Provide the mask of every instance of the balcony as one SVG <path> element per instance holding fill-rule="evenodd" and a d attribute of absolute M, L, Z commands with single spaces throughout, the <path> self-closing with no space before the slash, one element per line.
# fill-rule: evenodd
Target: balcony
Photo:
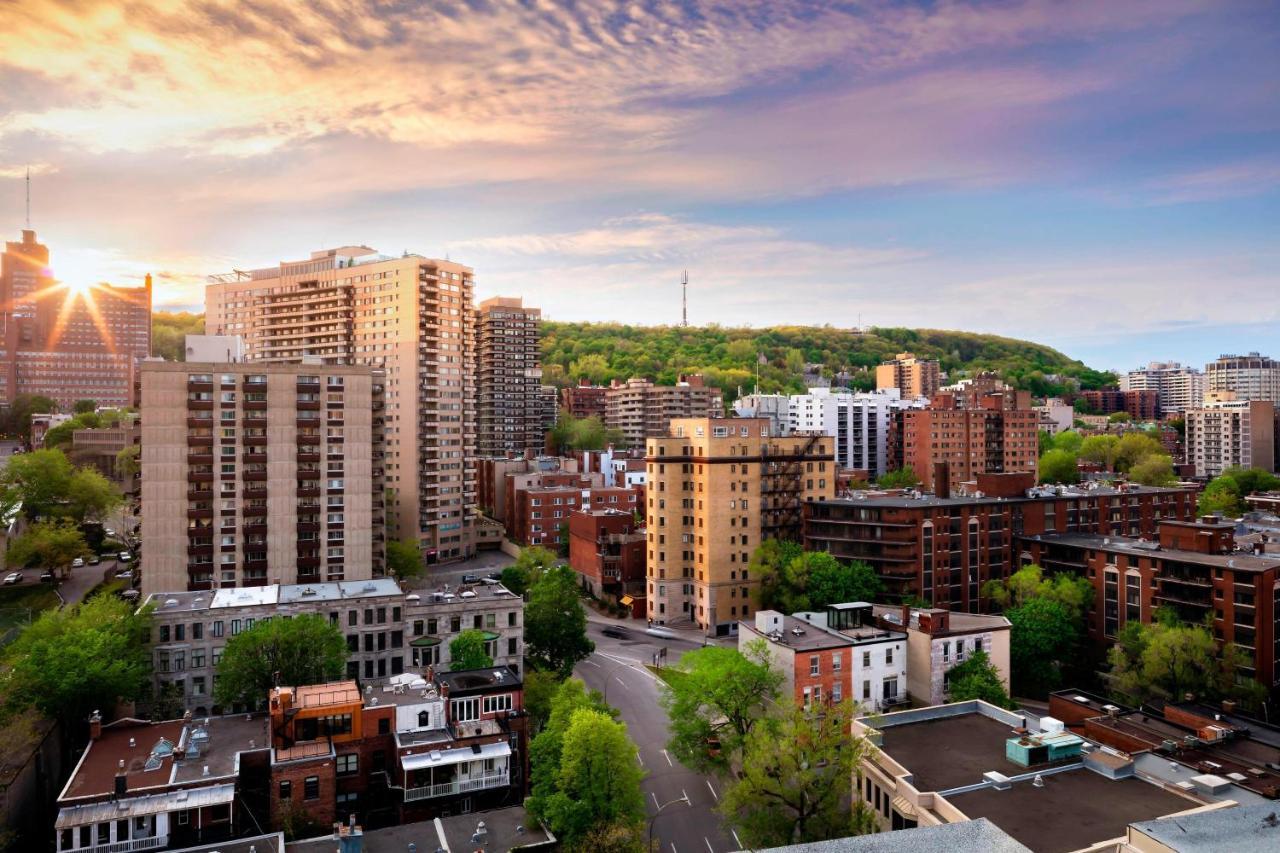
<path fill-rule="evenodd" d="M 187 409 L 190 411 L 212 411 L 214 404 L 212 400 L 201 400 L 187 399 Z"/>
<path fill-rule="evenodd" d="M 252 484 L 244 486 L 241 493 L 244 498 L 248 499 L 263 498 L 267 497 L 267 489 L 265 485 Z"/>
<path fill-rule="evenodd" d="M 211 447 L 213 443 L 213 439 L 212 435 L 188 435 L 187 440 L 188 447 Z"/>
<path fill-rule="evenodd" d="M 265 428 L 267 425 L 267 419 L 265 415 L 257 414 L 246 414 L 242 419 L 242 426 L 246 428 Z"/>
<path fill-rule="evenodd" d="M 204 417 L 193 417 L 189 416 L 186 420 L 186 426 L 190 429 L 209 429 L 213 424 L 211 412 Z"/>
<path fill-rule="evenodd" d="M 265 411 L 268 405 L 266 400 L 245 400 L 243 403 L 244 410 L 249 411 Z"/>
<path fill-rule="evenodd" d="M 300 446 L 306 445 L 309 446 L 318 446 L 321 442 L 321 437 L 318 435 L 311 435 L 301 434 L 297 436 L 296 442 Z"/>
<path fill-rule="evenodd" d="M 404 802 L 410 802 L 427 799 L 450 796 L 462 793 L 506 787 L 510 784 L 508 772 L 495 773 L 455 780 L 449 782 L 413 788 L 405 788 Z"/>
<path fill-rule="evenodd" d="M 296 461 L 299 463 L 319 463 L 321 456 L 317 451 L 299 449 L 296 455 Z"/>
<path fill-rule="evenodd" d="M 247 471 L 243 473 L 243 479 L 248 482 L 259 481 L 266 481 L 268 476 L 266 470 L 262 471 Z"/>
<path fill-rule="evenodd" d="M 264 435 L 247 435 L 242 438 L 242 443 L 246 446 L 265 446 L 267 443 L 267 437 Z"/>
<path fill-rule="evenodd" d="M 299 411 L 319 411 L 321 407 L 320 400 L 296 400 L 296 409 Z"/>
<path fill-rule="evenodd" d="M 187 463 L 193 465 L 210 465 L 213 461 L 213 454 L 207 450 L 197 450 L 187 454 Z"/>
<path fill-rule="evenodd" d="M 132 853 L 132 851 L 157 850 L 167 846 L 169 838 L 165 835 L 159 835 L 146 838 L 140 838 L 79 848 L 76 853 Z"/>
<path fill-rule="evenodd" d="M 213 471 L 203 471 L 199 472 L 191 471 L 187 475 L 187 479 L 188 483 L 212 483 L 214 478 Z"/>
<path fill-rule="evenodd" d="M 246 463 L 265 464 L 268 460 L 266 450 L 258 451 L 246 451 L 242 456 L 242 461 Z"/>
<path fill-rule="evenodd" d="M 296 496 L 300 498 L 315 497 L 320 497 L 320 489 L 318 484 L 311 484 L 299 483 L 296 492 Z"/>

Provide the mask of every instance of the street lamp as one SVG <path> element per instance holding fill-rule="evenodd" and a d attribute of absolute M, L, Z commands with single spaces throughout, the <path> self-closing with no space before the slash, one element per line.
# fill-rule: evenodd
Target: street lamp
<path fill-rule="evenodd" d="M 685 793 L 681 797 L 658 805 L 655 814 L 649 819 L 648 834 L 648 850 L 652 853 L 653 833 L 654 823 L 666 807 L 682 802 L 691 807 L 691 802 Z"/>

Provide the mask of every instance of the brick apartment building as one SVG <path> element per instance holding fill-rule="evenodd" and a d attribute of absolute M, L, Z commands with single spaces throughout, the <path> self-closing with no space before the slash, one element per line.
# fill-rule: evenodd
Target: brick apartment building
<path fill-rule="evenodd" d="M 591 385 L 589 380 L 580 379 L 577 385 L 571 386 L 561 389 L 561 406 L 569 414 L 577 418 L 585 418 L 594 417 L 604 422 L 606 418 L 606 400 L 608 389 L 604 386 Z"/>
<path fill-rule="evenodd" d="M 510 513 L 508 517 L 508 537 L 521 545 L 538 545 L 555 550 L 561 546 L 562 534 L 567 532 L 570 515 L 581 509 L 614 509 L 632 514 L 642 508 L 643 489 L 595 485 L 591 477 L 599 479 L 601 475 L 558 474 L 540 476 L 540 483 L 523 487 L 515 483 L 510 490 Z"/>
<path fill-rule="evenodd" d="M 659 624 L 691 622 L 706 632 L 727 635 L 737 630 L 737 622 L 751 614 L 751 594 L 760 581 L 749 577 L 750 553 L 766 538 L 800 539 L 804 504 L 835 495 L 836 471 L 832 438 L 818 435 L 771 436 L 767 418 L 690 418 L 671 421 L 667 435 L 647 441 L 646 530 L 647 538 L 648 618 Z"/>
<path fill-rule="evenodd" d="M 1169 518 L 1162 519 L 1155 534 L 1143 537 L 1062 532 L 1018 536 L 1018 547 L 1048 571 L 1069 571 L 1089 579 L 1095 587 L 1095 601 L 1090 613 L 1089 635 L 1098 643 L 1112 642 L 1129 622 L 1151 623 L 1157 608 L 1171 607 L 1185 623 L 1200 624 L 1211 618 L 1216 639 L 1237 644 L 1251 660 L 1246 674 L 1272 690 L 1280 684 L 1277 620 L 1280 616 L 1280 555 L 1235 552 L 1234 524 L 1207 517 L 1199 522 Z"/>
<path fill-rule="evenodd" d="M 474 530 L 476 434 L 476 380 L 474 270 L 462 264 L 408 253 L 393 257 L 364 246 L 343 246 L 314 252 L 306 259 L 218 276 L 205 288 L 206 332 L 210 335 L 239 335 L 245 337 L 245 358 L 251 363 L 320 361 L 327 365 L 365 365 L 385 371 L 387 446 L 388 533 L 396 539 L 417 538 L 427 564 L 463 559 L 474 552 Z"/>
<path fill-rule="evenodd" d="M 1028 406 L 1019 406 L 1023 392 L 1001 391 L 980 392 L 952 391 L 936 393 L 927 409 L 902 411 L 902 464 L 911 468 L 920 480 L 922 489 L 947 497 L 950 484 L 968 480 L 985 473 L 1036 471 L 1039 452 L 1039 413 Z M 937 469 L 944 462 L 950 475 L 946 483 L 937 482 Z"/>
<path fill-rule="evenodd" d="M 880 364 L 876 369 L 876 390 L 898 389 L 902 399 L 912 399 L 920 397 L 930 397 L 937 392 L 941 384 L 940 364 L 935 360 L 919 359 L 909 352 L 904 352 L 896 355 L 894 359 Z"/>
<path fill-rule="evenodd" d="M 635 510 L 639 505 L 635 504 L 624 509 L 583 507 L 569 515 L 569 565 L 593 595 L 618 601 L 631 607 L 634 618 L 643 618 L 646 612 L 645 595 L 645 535 L 643 524 L 637 521 Z"/>
<path fill-rule="evenodd" d="M 1160 519 L 1193 520 L 1195 511 L 1195 494 L 1181 489 L 1134 486 L 1035 487 L 1033 474 L 979 476 L 971 497 L 949 497 L 900 495 L 817 501 L 805 506 L 804 541 L 807 549 L 827 551 L 840 560 L 859 560 L 869 564 L 885 584 L 889 596 L 918 596 L 938 607 L 977 613 L 982 607 L 980 588 L 988 580 L 1005 578 L 1022 564 L 1014 538 L 1058 531 L 1154 537 Z"/>
<path fill-rule="evenodd" d="M 143 593 L 366 579 L 382 575 L 384 564 L 384 374 L 364 366 L 242 363 L 145 362 L 140 386 L 143 571 Z"/>
<path fill-rule="evenodd" d="M 1126 391 L 1114 388 L 1081 391 L 1080 396 L 1094 413 L 1105 415 L 1124 412 L 1128 414 L 1136 421 L 1153 421 L 1159 419 L 1162 413 L 1159 392 L 1155 390 L 1136 390 Z"/>

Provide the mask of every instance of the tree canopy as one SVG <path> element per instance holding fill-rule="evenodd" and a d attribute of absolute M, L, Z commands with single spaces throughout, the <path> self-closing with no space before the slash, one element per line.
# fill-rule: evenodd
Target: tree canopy
<path fill-rule="evenodd" d="M 565 411 L 561 411 L 554 426 L 550 432 L 550 438 L 553 449 L 560 454 L 586 450 L 602 450 L 611 445 L 620 448 L 625 446 L 625 438 L 620 430 L 607 428 L 598 417 L 577 418 Z"/>
<path fill-rule="evenodd" d="M 452 639 L 449 646 L 450 658 L 450 669 L 454 671 L 482 669 L 493 667 L 493 660 L 486 650 L 486 641 L 484 632 L 476 629 L 466 629 Z"/>
<path fill-rule="evenodd" d="M 1068 450 L 1054 448 L 1045 452 L 1039 459 L 1039 479 L 1041 483 L 1050 483 L 1071 484 L 1079 481 L 1079 474 L 1076 457 Z"/>
<path fill-rule="evenodd" d="M 764 640 L 756 640 L 746 646 L 745 654 L 735 649 L 709 646 L 685 653 L 675 665 L 667 670 L 660 701 L 668 715 L 672 737 L 669 745 L 672 753 L 688 767 L 702 771 L 727 769 L 732 756 L 739 754 L 747 736 L 778 695 L 783 676 L 770 668 L 768 651 Z"/>
<path fill-rule="evenodd" d="M 386 556 L 387 570 L 392 576 L 401 581 L 419 576 L 423 571 L 423 566 L 420 547 L 417 541 L 409 538 L 399 540 L 389 540 L 386 545 Z"/>
<path fill-rule="evenodd" d="M 169 361 L 185 361 L 185 337 L 190 334 L 201 335 L 205 333 L 204 314 L 158 311 L 152 314 L 152 353 Z"/>
<path fill-rule="evenodd" d="M 66 519 L 35 522 L 9 544 L 6 558 L 9 564 L 33 569 L 66 570 L 75 558 L 89 556 L 90 550 L 80 527 Z"/>
<path fill-rule="evenodd" d="M 822 609 L 831 604 L 856 601 L 873 601 L 884 588 L 871 566 L 861 562 L 842 563 L 826 552 L 804 552 L 797 544 L 766 540 L 756 550 L 749 565 L 753 576 L 760 579 L 759 594 L 760 607 L 790 613 Z"/>
<path fill-rule="evenodd" d="M 12 500 L 21 501 L 24 514 L 30 519 L 61 517 L 70 518 L 78 523 L 90 519 L 103 517 L 123 502 L 123 497 L 117 488 L 96 469 L 89 466 L 75 467 L 61 450 L 52 448 L 11 456 L 0 479 L 0 488 L 6 491 Z"/>
<path fill-rule="evenodd" d="M 252 627 L 228 639 L 217 668 L 217 679 L 214 686 L 214 697 L 221 705 L 254 708 L 264 704 L 272 686 L 296 686 L 325 683 L 342 676 L 347 658 L 347 645 L 341 628 L 316 615 L 305 614 L 287 618 L 271 618 L 258 621 Z"/>
<path fill-rule="evenodd" d="M 922 482 L 911 466 L 904 467 L 887 472 L 876 479 L 876 485 L 883 489 L 896 489 L 911 488 Z"/>
<path fill-rule="evenodd" d="M 151 663 L 147 645 L 151 617 L 108 593 L 100 593 L 73 607 L 46 611 L 17 637 L 4 656 L 11 668 L 8 675 L 8 701 L 11 707 L 32 707 L 63 722 L 72 731 L 80 731 L 92 710 L 110 711 L 120 700 L 137 700 L 147 693 L 151 676 Z"/>
<path fill-rule="evenodd" d="M 1010 654 L 1012 689 L 1018 696 L 1040 696 L 1063 685 L 1069 676 L 1073 678 L 1087 677 L 1092 667 L 1084 654 L 1087 612 L 1094 597 L 1093 585 L 1085 578 L 1065 571 L 1046 578 L 1042 569 L 1035 565 L 1022 568 L 1004 581 L 991 581 L 984 585 L 983 592 L 994 604 L 1002 608 L 1011 623 Z"/>
<path fill-rule="evenodd" d="M 966 660 L 947 671 L 945 677 L 949 702 L 960 702 L 976 699 L 983 700 L 998 707 L 1013 709 L 1016 704 L 1011 699 L 998 671 L 985 651 L 979 651 L 971 654 Z"/>
<path fill-rule="evenodd" d="M 595 644 L 586 636 L 586 614 L 578 595 L 578 586 L 575 573 L 566 566 L 552 566 L 530 587 L 528 602 L 525 609 L 525 637 L 527 657 L 539 667 L 557 672 L 566 677 L 571 673 L 575 664 L 592 653 Z"/>
<path fill-rule="evenodd" d="M 744 739 L 740 771 L 726 788 L 720 810 L 748 848 L 760 849 L 875 832 L 875 819 L 860 796 L 850 797 L 851 779 L 865 758 L 875 753 L 875 747 L 864 738 L 849 736 L 854 705 L 848 700 L 836 705 L 809 708 L 788 702 L 777 715 L 761 721 Z"/>
<path fill-rule="evenodd" d="M 35 413 L 57 413 L 60 409 L 55 401 L 45 396 L 21 393 L 14 396 L 6 410 L 0 413 L 0 424 L 6 437 L 29 443 L 31 435 L 31 415 Z"/>
<path fill-rule="evenodd" d="M 1261 685 L 1251 679 L 1237 679 L 1238 670 L 1248 665 L 1247 655 L 1235 644 L 1218 644 L 1207 626 L 1180 623 L 1175 614 L 1163 610 L 1151 624 L 1129 623 L 1122 630 L 1118 641 L 1108 653 L 1111 685 L 1116 693 L 1135 704 L 1155 699 L 1179 701 L 1187 692 L 1206 702 L 1230 697 L 1254 709 L 1265 693 Z"/>
<path fill-rule="evenodd" d="M 1250 494 L 1280 489 L 1280 478 L 1261 468 L 1246 469 L 1238 467 L 1232 467 L 1210 481 L 1202 492 L 1198 506 L 1200 514 L 1218 514 L 1233 519 L 1240 516 L 1248 509 L 1243 499 Z"/>
<path fill-rule="evenodd" d="M 527 546 L 522 548 L 515 562 L 503 569 L 500 579 L 504 587 L 518 595 L 523 595 L 548 570 L 561 562 L 560 558 L 552 551 L 542 546 Z"/>

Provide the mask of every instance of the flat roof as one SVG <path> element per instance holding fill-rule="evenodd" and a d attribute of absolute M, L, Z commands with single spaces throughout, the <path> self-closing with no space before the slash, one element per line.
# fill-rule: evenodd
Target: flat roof
<path fill-rule="evenodd" d="M 934 494 L 922 493 L 918 498 L 910 495 L 840 498 L 832 498 L 815 501 L 815 503 L 884 508 L 941 507 L 954 507 L 970 505 L 988 505 L 1037 500 L 1066 499 L 1096 496 L 1128 496 L 1183 493 L 1187 490 L 1174 487 L 1156 487 L 1136 485 L 1123 488 L 1099 485 L 1091 488 L 1066 486 L 1058 487 L 1036 487 L 1025 493 L 1009 497 L 993 496 L 974 497 L 968 496 L 942 498 Z"/>
<path fill-rule="evenodd" d="M 190 591 L 167 593 L 151 593 L 145 601 L 154 603 L 158 613 L 190 612 L 237 607 L 268 606 L 311 601 L 334 601 L 399 595 L 402 589 L 392 577 L 358 581 L 327 582 L 308 584 L 274 584 L 255 587 L 242 587 L 226 588 L 210 591 Z"/>
<path fill-rule="evenodd" d="M 1005 759 L 1005 742 L 1016 735 L 1011 726 L 981 714 L 969 712 L 954 716 L 939 717 L 894 725 L 882 725 L 872 722 L 882 736 L 881 750 L 913 774 L 915 787 L 920 790 L 938 792 L 983 782 L 983 774 L 994 770 L 1010 777 L 1027 773 L 1029 769 Z M 881 723 L 890 721 L 893 717 L 887 716 Z"/>
<path fill-rule="evenodd" d="M 1007 791 L 990 787 L 947 797 L 948 801 L 970 817 L 986 817 L 1017 840 L 1039 853 L 1067 853 L 1125 834 L 1129 823 L 1167 815 L 1199 807 L 1201 803 L 1172 793 L 1159 786 L 1137 778 L 1111 779 L 1084 767 L 1042 775 L 1043 787 L 1038 787 L 1029 780 L 1014 783 Z"/>
<path fill-rule="evenodd" d="M 293 688 L 293 707 L 298 708 L 312 708 L 348 704 L 358 704 L 362 702 L 362 697 L 357 683 L 352 680 L 315 685 L 307 685 Z"/>
<path fill-rule="evenodd" d="M 848 647 L 854 643 L 852 638 L 803 620 L 780 613 L 782 629 L 775 635 L 760 630 L 754 622 L 742 621 L 740 627 L 770 642 L 799 652 Z"/>
<path fill-rule="evenodd" d="M 474 692 L 485 692 L 495 687 L 519 688 L 522 682 L 518 673 L 509 666 L 497 666 L 483 669 L 444 672 L 436 675 L 437 682 L 448 688 L 449 696 L 469 695 Z"/>
<path fill-rule="evenodd" d="M 1280 557 L 1260 557 L 1245 553 L 1235 553 L 1227 555 L 1206 554 L 1194 551 L 1164 548 L 1150 541 L 1112 535 L 1108 536 L 1073 533 L 1047 533 L 1015 537 L 1023 541 L 1033 541 L 1051 544 L 1060 544 L 1112 553 L 1149 557 L 1221 568 L 1229 568 L 1235 571 L 1266 571 L 1280 567 Z"/>
<path fill-rule="evenodd" d="M 537 822 L 529 817 L 521 805 L 465 814 L 374 830 L 364 833 L 362 850 L 366 853 L 404 853 L 411 843 L 421 852 L 446 849 L 461 853 L 482 847 L 487 850 L 502 851 L 549 842 L 554 840 Z M 286 850 L 290 853 L 333 853 L 337 842 L 331 833 L 315 838 L 287 843 Z M 483 844 L 474 844 L 471 839 L 482 821 L 486 832 Z"/>
<path fill-rule="evenodd" d="M 765 849 L 756 853 L 903 853 L 907 851 L 914 853 L 1032 853 L 1029 849 L 984 817 L 969 821 L 858 836 Z"/>
<path fill-rule="evenodd" d="M 1280 849 L 1280 823 L 1277 819 L 1277 809 L 1274 804 L 1266 803 L 1213 810 L 1171 819 L 1158 819 L 1136 822 L 1132 828 L 1134 834 L 1144 835 L 1180 853 L 1217 853 L 1227 849 L 1235 853 L 1268 853 Z"/>

